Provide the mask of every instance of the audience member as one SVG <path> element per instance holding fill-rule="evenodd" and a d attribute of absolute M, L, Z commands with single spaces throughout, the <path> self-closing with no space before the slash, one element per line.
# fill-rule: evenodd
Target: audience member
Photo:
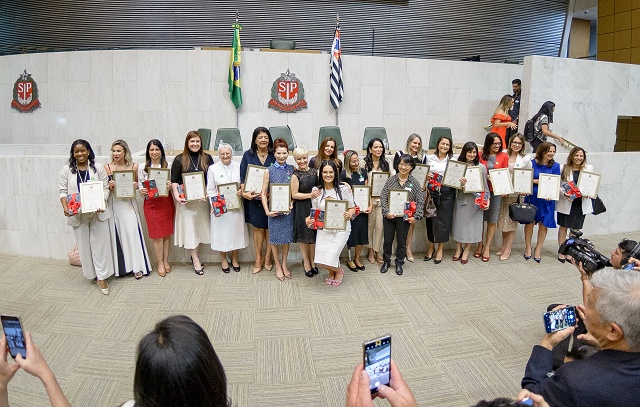
<path fill-rule="evenodd" d="M 316 169 L 308 166 L 308 152 L 306 148 L 302 147 L 296 147 L 292 153 L 297 165 L 297 169 L 295 170 L 291 179 L 291 187 L 294 210 L 294 242 L 298 243 L 303 259 L 303 265 L 306 277 L 312 277 L 319 272 L 314 260 L 316 236 L 316 230 L 308 228 L 305 223 L 305 219 L 309 214 L 312 206 L 311 199 L 319 196 L 320 192 L 316 187 L 315 191 L 313 188 L 318 185 L 318 175 Z"/>
<path fill-rule="evenodd" d="M 495 133 L 500 137 L 502 144 L 501 150 L 506 147 L 507 133 L 507 129 L 513 130 L 517 129 L 517 124 L 511 120 L 511 118 L 508 113 L 514 104 L 514 98 L 510 95 L 504 95 L 501 99 L 499 104 L 494 113 L 491 119 L 492 125 L 490 132 Z"/>
<path fill-rule="evenodd" d="M 549 126 L 553 121 L 553 115 L 555 108 L 555 104 L 550 101 L 546 101 L 541 107 L 538 113 L 532 117 L 534 132 L 534 139 L 530 143 L 533 148 L 533 152 L 535 153 L 539 145 L 550 137 L 556 140 L 558 144 L 565 145 L 565 140 L 561 137 L 551 132 Z"/>
<path fill-rule="evenodd" d="M 318 154 L 309 161 L 309 166 L 319 171 L 319 167 L 323 161 L 328 160 L 334 162 L 340 174 L 343 168 L 342 161 L 338 157 L 337 142 L 331 137 L 325 137 L 322 141 L 319 147 Z"/>
<path fill-rule="evenodd" d="M 514 79 L 512 82 L 512 87 L 513 93 L 512 97 L 514 101 L 514 103 L 508 113 L 510 117 L 512 122 L 518 126 L 519 120 L 520 109 L 521 89 L 521 79 Z M 516 129 L 507 128 L 506 140 L 509 140 L 513 134 L 518 133 L 518 127 L 514 128 Z"/>
<path fill-rule="evenodd" d="M 369 198 L 369 203 L 368 207 L 363 207 L 361 202 L 354 202 L 360 211 L 351 222 L 351 232 L 347 244 L 348 249 L 355 248 L 353 261 L 350 259 L 347 263 L 348 268 L 353 271 L 364 271 L 365 267 L 360 258 L 363 247 L 369 244 L 368 237 L 368 215 L 372 211 L 371 198 Z M 357 186 L 368 185 L 367 171 L 360 167 L 360 163 L 357 152 L 353 150 L 349 150 L 345 152 L 345 168 L 340 175 L 340 181 L 345 182 L 352 187 Z"/>

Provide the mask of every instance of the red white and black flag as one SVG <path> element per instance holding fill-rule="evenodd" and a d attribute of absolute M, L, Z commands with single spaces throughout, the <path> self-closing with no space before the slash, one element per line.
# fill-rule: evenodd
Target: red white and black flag
<path fill-rule="evenodd" d="M 332 44 L 331 55 L 330 80 L 330 100 L 335 110 L 338 109 L 339 105 L 343 99 L 344 91 L 342 76 L 341 47 L 340 38 L 340 30 L 339 21 L 337 21 L 335 30 L 334 39 Z"/>

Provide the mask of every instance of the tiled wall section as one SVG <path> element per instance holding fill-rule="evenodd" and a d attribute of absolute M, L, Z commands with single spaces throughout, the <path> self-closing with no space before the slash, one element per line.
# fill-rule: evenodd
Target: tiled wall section
<path fill-rule="evenodd" d="M 636 0 L 598 0 L 598 51 L 597 56 L 598 60 L 625 63 L 640 64 L 640 1 Z"/>
<path fill-rule="evenodd" d="M 640 117 L 633 117 L 626 119 L 619 119 L 617 127 L 617 137 L 615 151 L 640 151 Z"/>

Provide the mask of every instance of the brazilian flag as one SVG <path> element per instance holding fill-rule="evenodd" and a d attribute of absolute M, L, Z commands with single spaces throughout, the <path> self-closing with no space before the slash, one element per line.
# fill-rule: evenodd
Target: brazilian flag
<path fill-rule="evenodd" d="M 228 79 L 230 98 L 236 109 L 238 109 L 242 104 L 242 100 L 240 80 L 241 47 L 240 42 L 240 36 L 239 32 L 243 27 L 236 21 L 232 26 L 234 30 L 233 42 L 230 59 L 229 75 Z"/>

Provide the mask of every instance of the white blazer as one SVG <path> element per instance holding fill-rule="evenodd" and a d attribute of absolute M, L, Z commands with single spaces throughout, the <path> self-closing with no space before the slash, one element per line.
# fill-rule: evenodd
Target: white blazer
<path fill-rule="evenodd" d="M 518 154 L 514 165 L 514 169 L 517 168 L 521 169 L 526 168 L 532 168 L 531 163 L 532 158 L 530 154 L 525 154 L 525 156 L 522 156 Z"/>
<path fill-rule="evenodd" d="M 96 162 L 95 165 L 96 173 L 89 166 L 90 181 L 102 181 L 104 190 L 105 199 L 105 212 L 97 212 L 98 219 L 101 221 L 106 221 L 111 215 L 111 209 L 106 204 L 106 202 L 109 196 L 108 177 L 105 169 L 101 164 Z M 59 175 L 59 189 L 60 197 L 67 197 L 68 194 L 79 193 L 77 182 L 76 183 L 77 174 L 72 173 L 69 165 L 65 165 Z M 80 225 L 79 215 L 80 216 L 84 215 L 82 214 L 67 217 L 69 226 L 76 227 Z"/>
<path fill-rule="evenodd" d="M 565 196 L 563 191 L 561 190 L 560 196 L 558 201 L 556 207 L 557 212 L 562 213 L 567 215 L 570 213 L 572 202 Z M 591 214 L 593 211 L 591 198 L 582 197 L 582 213 L 586 215 L 587 214 Z M 584 171 L 592 171 L 593 169 L 592 165 L 585 165 Z M 561 173 L 564 166 L 563 164 L 561 167 Z"/>

